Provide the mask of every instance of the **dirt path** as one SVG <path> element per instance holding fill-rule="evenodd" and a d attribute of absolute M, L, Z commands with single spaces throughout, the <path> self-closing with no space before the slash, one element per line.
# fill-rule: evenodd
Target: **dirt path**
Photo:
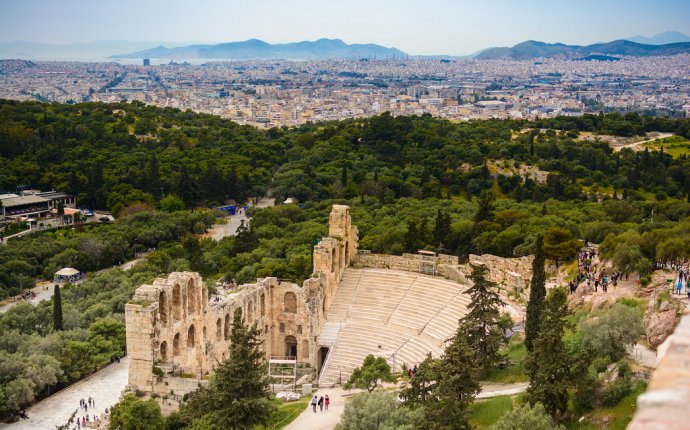
<path fill-rule="evenodd" d="M 647 143 L 673 136 L 673 133 L 659 133 L 656 136 L 648 139 L 628 144 L 617 146 L 612 146 L 613 152 L 618 152 L 624 148 L 629 148 L 635 151 L 640 151 L 644 150 L 644 147 L 640 147 Z"/>

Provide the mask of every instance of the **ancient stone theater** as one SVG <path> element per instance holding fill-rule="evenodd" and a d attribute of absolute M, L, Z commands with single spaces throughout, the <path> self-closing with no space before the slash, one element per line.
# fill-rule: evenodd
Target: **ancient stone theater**
<path fill-rule="evenodd" d="M 328 386 L 344 382 L 368 353 L 384 357 L 395 370 L 421 362 L 429 352 L 436 356 L 442 353 L 445 342 L 456 330 L 458 321 L 467 311 L 470 297 L 466 294 L 469 265 L 459 264 L 457 257 L 426 252 L 396 256 L 374 254 L 358 249 L 358 231 L 352 223 L 348 206 L 334 205 L 329 217 L 329 235 L 316 245 L 313 252 L 313 275 L 301 285 L 269 277 L 209 297 L 208 289 L 198 273 L 177 272 L 138 288 L 126 308 L 127 345 L 130 362 L 128 390 L 157 399 L 165 412 L 175 411 L 184 395 L 206 384 L 213 368 L 227 356 L 233 315 L 241 310 L 244 321 L 261 329 L 264 351 L 269 362 L 269 370 L 276 383 L 293 387 L 305 382 Z M 487 264 L 490 268 L 489 277 L 507 292 L 521 293 L 530 277 L 531 258 L 507 259 L 491 256 L 470 256 L 472 264 Z"/>

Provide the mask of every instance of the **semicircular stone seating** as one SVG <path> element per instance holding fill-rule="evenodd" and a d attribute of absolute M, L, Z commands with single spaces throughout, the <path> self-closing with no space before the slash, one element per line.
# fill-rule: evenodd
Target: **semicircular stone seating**
<path fill-rule="evenodd" d="M 443 353 L 445 341 L 454 335 L 460 318 L 466 314 L 470 298 L 464 291 L 469 287 L 444 278 L 403 271 L 380 269 L 347 269 L 344 274 L 327 314 L 327 319 L 318 342 L 329 347 L 334 344 L 320 376 L 319 385 L 326 386 L 347 381 L 353 369 L 359 366 L 369 353 L 386 358 L 395 371 L 399 371 L 403 363 L 410 367 L 420 363 L 430 352 L 434 357 Z"/>

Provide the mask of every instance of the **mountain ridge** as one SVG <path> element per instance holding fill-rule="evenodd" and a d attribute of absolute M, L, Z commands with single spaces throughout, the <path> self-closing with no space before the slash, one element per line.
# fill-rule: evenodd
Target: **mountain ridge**
<path fill-rule="evenodd" d="M 181 59 L 236 59 L 240 60 L 251 59 L 315 59 L 338 58 L 359 58 L 371 56 L 382 58 L 389 58 L 406 56 L 407 54 L 395 48 L 390 48 L 375 44 L 348 44 L 339 39 L 332 39 L 322 38 L 314 41 L 304 41 L 276 44 L 271 44 L 258 39 L 249 39 L 244 41 L 213 44 L 202 44 L 168 48 L 164 46 L 129 53 L 112 55 L 108 58 L 148 58 Z"/>
<path fill-rule="evenodd" d="M 482 59 L 502 59 L 525 60 L 541 58 L 579 59 L 594 55 L 647 57 L 648 56 L 675 55 L 682 53 L 690 53 L 690 42 L 675 43 L 659 45 L 643 44 L 622 39 L 609 42 L 586 45 L 568 45 L 561 43 L 549 43 L 533 40 L 529 40 L 510 47 L 504 47 L 490 48 L 480 52 L 473 58 Z"/>

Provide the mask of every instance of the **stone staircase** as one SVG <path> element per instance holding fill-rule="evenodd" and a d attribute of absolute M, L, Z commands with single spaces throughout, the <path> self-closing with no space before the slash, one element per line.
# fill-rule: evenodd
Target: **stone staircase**
<path fill-rule="evenodd" d="M 360 366 L 367 354 L 385 357 L 395 372 L 399 371 L 403 363 L 412 366 L 422 361 L 430 351 L 434 357 L 442 354 L 445 341 L 455 333 L 459 318 L 466 314 L 469 297 L 463 291 L 468 287 L 443 278 L 402 271 L 379 269 L 347 269 L 330 307 L 326 321 L 318 338 L 319 345 L 329 346 L 330 350 L 319 379 L 319 386 L 329 386 L 348 379 L 354 368 Z"/>

